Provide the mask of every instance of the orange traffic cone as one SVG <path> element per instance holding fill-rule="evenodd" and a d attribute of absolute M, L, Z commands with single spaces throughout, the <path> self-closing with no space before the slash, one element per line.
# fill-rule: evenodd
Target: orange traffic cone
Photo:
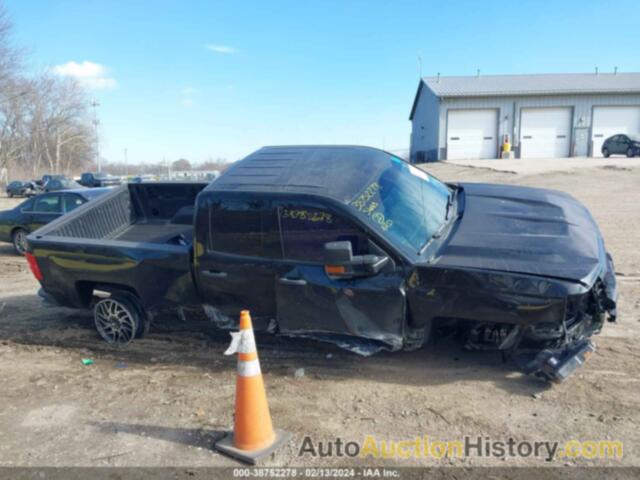
<path fill-rule="evenodd" d="M 289 433 L 273 429 L 272 423 L 257 351 L 250 314 L 249 310 L 242 310 L 240 317 L 240 332 L 232 332 L 232 342 L 224 355 L 238 354 L 238 365 L 236 389 L 234 431 L 215 444 L 215 448 L 219 451 L 249 463 L 254 464 L 259 460 L 273 452 L 291 437 Z"/>

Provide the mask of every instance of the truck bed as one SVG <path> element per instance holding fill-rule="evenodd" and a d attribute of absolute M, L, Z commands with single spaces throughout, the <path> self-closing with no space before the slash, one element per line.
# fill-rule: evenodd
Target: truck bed
<path fill-rule="evenodd" d="M 178 224 L 163 223 L 161 224 L 133 224 L 129 226 L 113 238 L 115 240 L 127 242 L 146 243 L 165 244 L 176 240 L 176 238 L 181 236 L 187 244 L 191 245 L 193 227 L 191 225 L 187 226 Z"/>
<path fill-rule="evenodd" d="M 107 288 L 111 285 L 120 285 L 137 294 L 145 307 L 151 310 L 158 305 L 180 299 L 181 304 L 191 294 L 196 296 L 191 274 L 191 252 L 193 237 L 193 214 L 197 195 L 205 187 L 205 183 L 171 183 L 130 184 L 124 185 L 41 228 L 29 236 L 29 245 L 44 275 L 43 289 L 62 304 L 75 307 L 87 306 L 95 289 Z"/>

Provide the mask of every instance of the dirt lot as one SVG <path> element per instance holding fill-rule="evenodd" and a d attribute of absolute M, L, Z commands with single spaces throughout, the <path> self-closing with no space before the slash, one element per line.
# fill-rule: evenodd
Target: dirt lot
<path fill-rule="evenodd" d="M 640 169 L 635 162 L 629 166 L 599 165 L 563 172 L 522 174 L 445 164 L 429 165 L 427 169 L 442 179 L 510 183 L 566 190 L 587 205 L 599 223 L 619 274 L 619 323 L 607 324 L 597 340 L 598 351 L 578 374 L 562 385 L 552 386 L 522 375 L 495 353 L 464 352 L 457 343 L 446 341 L 414 353 L 382 353 L 366 359 L 320 343 L 260 336 L 258 342 L 275 425 L 296 434 L 290 444 L 266 465 L 480 465 L 640 465 L 640 353 Z M 236 360 L 222 355 L 230 336 L 208 326 L 166 321 L 154 328 L 148 337 L 123 350 L 110 348 L 100 340 L 87 313 L 43 308 L 36 294 L 37 286 L 23 259 L 14 255 L 10 245 L 0 246 L 0 433 L 0 466 L 25 465 L 50 466 L 199 466 L 238 465 L 211 450 L 212 442 L 231 426 Z M 465 435 L 522 440 L 623 440 L 623 460 L 553 460 L 510 458 L 371 460 L 340 458 L 299 458 L 297 452 L 305 434 L 317 440 L 361 440 L 369 433 L 381 439 L 408 439 L 428 434 L 432 439 L 455 440 Z M 17 202 L 0 198 L 0 210 Z M 94 365 L 83 366 L 82 358 L 94 359 Z M 299 379 L 293 373 L 302 367 L 306 373 Z"/>

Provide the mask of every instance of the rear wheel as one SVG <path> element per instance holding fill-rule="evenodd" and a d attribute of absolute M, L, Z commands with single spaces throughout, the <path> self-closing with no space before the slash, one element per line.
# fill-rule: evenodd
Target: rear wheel
<path fill-rule="evenodd" d="M 634 150 L 630 147 L 631 148 L 628 148 L 626 153 L 627 157 L 631 158 L 635 156 L 635 154 Z"/>
<path fill-rule="evenodd" d="M 101 300 L 94 305 L 94 319 L 96 328 L 101 337 L 108 343 L 116 345 L 126 345 L 132 342 L 134 338 L 142 336 L 145 329 L 145 318 L 142 309 L 137 303 L 136 298 L 130 295 L 116 293 L 107 298 Z"/>
<path fill-rule="evenodd" d="M 610 155 L 610 151 L 609 153 L 608 147 L 607 149 L 606 147 L 602 149 L 602 153 L 605 158 L 608 158 Z"/>
<path fill-rule="evenodd" d="M 13 233 L 12 238 L 13 245 L 15 250 L 17 254 L 21 255 L 25 255 L 28 246 L 27 241 L 27 231 L 21 228 L 17 228 Z"/>

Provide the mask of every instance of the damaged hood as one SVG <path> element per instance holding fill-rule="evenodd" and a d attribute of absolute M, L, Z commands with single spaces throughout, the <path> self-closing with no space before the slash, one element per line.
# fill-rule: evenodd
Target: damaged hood
<path fill-rule="evenodd" d="M 437 266 L 474 268 L 560 278 L 591 285 L 605 265 L 604 245 L 598 227 L 586 207 L 567 194 L 556 191 L 515 186 L 465 183 L 460 185 L 464 193 L 464 209 L 462 217 L 433 262 Z"/>

